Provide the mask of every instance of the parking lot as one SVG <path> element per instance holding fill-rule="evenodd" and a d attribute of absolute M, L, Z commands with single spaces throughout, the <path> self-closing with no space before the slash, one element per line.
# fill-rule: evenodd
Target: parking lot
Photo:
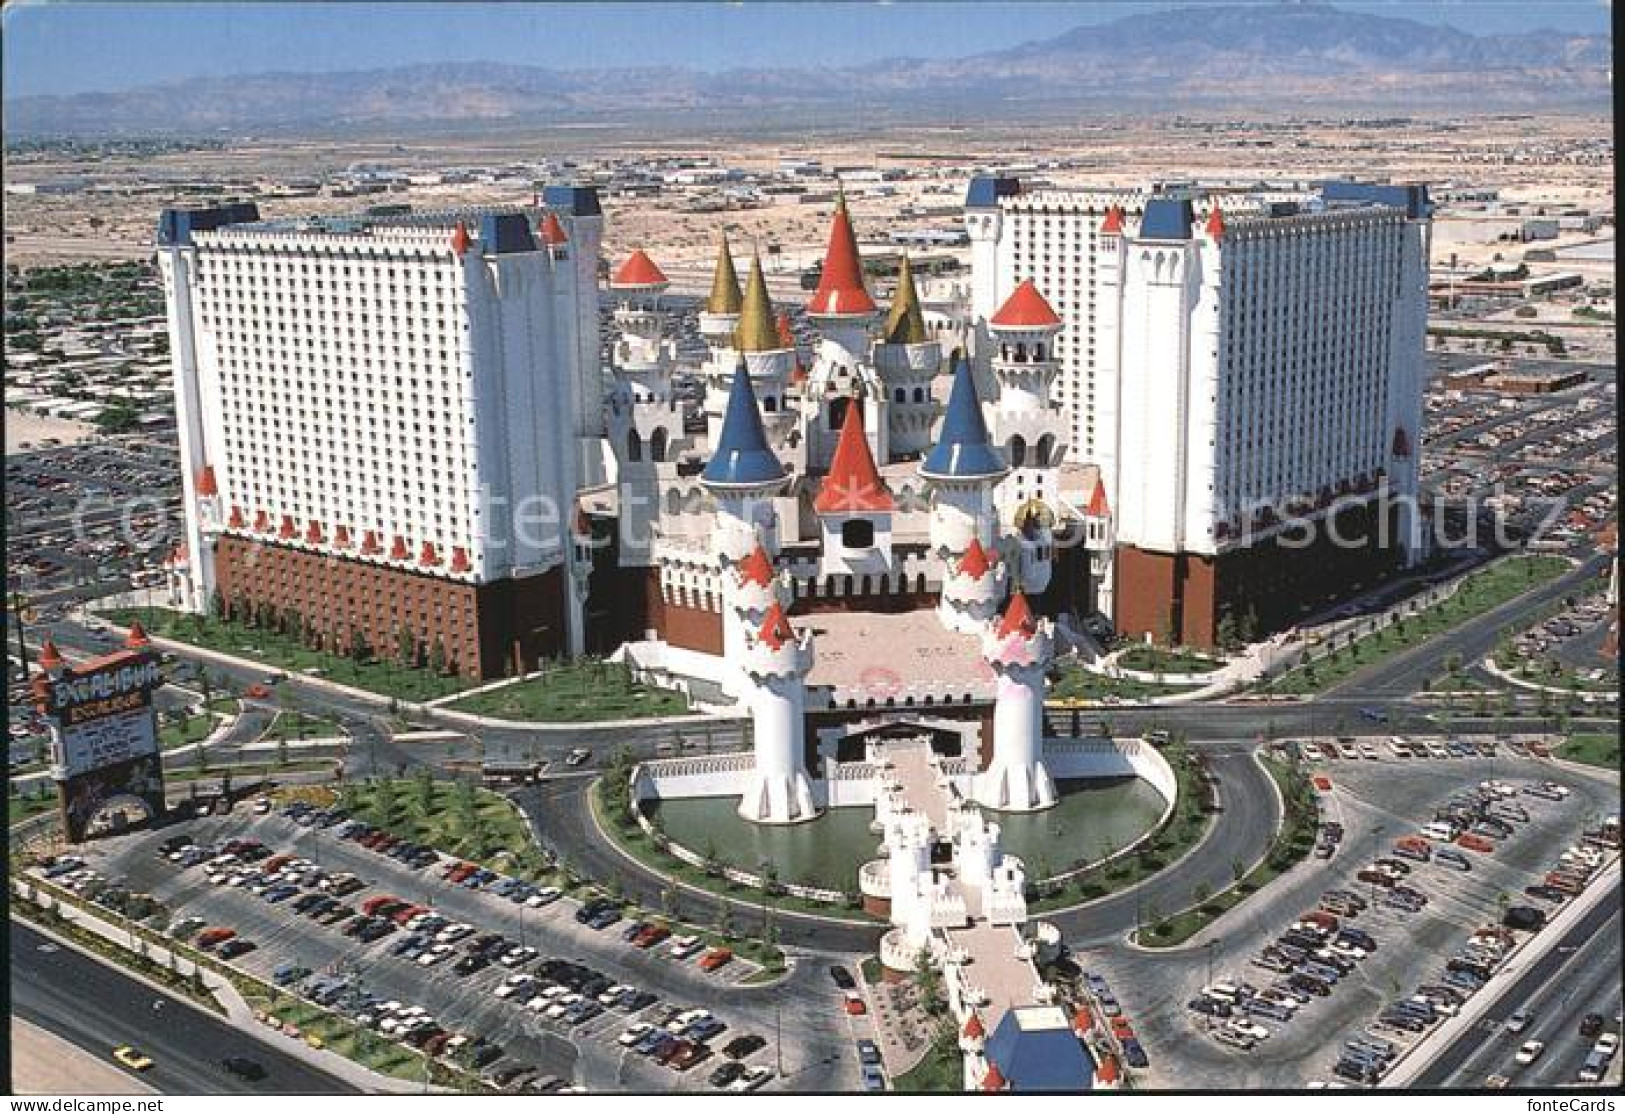
<path fill-rule="evenodd" d="M 231 961 L 270 982 L 293 966 L 311 972 L 291 984 L 331 996 L 330 1009 L 367 1011 L 366 999 L 400 1003 L 394 1014 L 416 1014 L 449 1033 L 489 1042 L 500 1052 L 482 1067 L 488 1078 L 517 1067 L 587 1089 L 706 1090 L 725 1085 L 802 1089 L 856 1089 L 859 1079 L 852 1021 L 842 1010 L 842 995 L 817 963 L 796 964 L 785 982 L 768 988 L 743 984 L 754 968 L 736 959 L 708 973 L 698 963 L 705 953 L 674 954 L 675 938 L 641 949 L 623 937 L 627 919 L 597 930 L 577 922 L 578 903 L 568 897 L 534 908 L 444 877 L 456 860 L 442 859 L 422 870 L 339 837 L 340 827 L 301 826 L 286 816 L 239 813 L 100 843 L 87 857 L 101 873 L 168 906 L 174 923 L 192 917 L 192 932 L 225 927 L 256 946 Z M 260 874 L 259 863 L 212 868 L 219 881 L 210 882 L 207 861 L 186 867 L 158 853 L 183 835 L 216 851 L 232 840 L 257 840 L 269 855 L 295 856 L 323 875 L 354 874 L 364 885 L 338 900 L 354 912 L 331 925 L 295 910 L 311 886 L 281 898 L 257 876 L 232 885 L 231 873 Z M 427 949 L 398 955 L 411 931 L 394 925 L 370 942 L 344 932 L 390 899 L 421 907 L 421 919 L 442 918 Z M 646 1056 L 620 1037 L 639 1024 L 663 1028 L 702 1047 L 685 1066 L 661 1064 L 655 1057 L 682 1049 L 650 1047 Z M 620 986 L 611 999 L 637 991 L 654 1001 L 583 1007 L 567 1019 L 565 998 L 596 978 L 600 985 L 591 998 Z M 732 1045 L 745 1077 L 711 1083 Z M 474 946 L 496 933 L 505 939 L 482 963 L 468 958 Z M 535 949 L 536 955 L 511 965 L 490 957 L 519 946 Z M 443 960 L 422 961 L 435 942 L 447 944 Z M 528 972 L 537 983 L 498 994 Z M 781 1046 L 775 1036 L 792 1025 L 794 1035 Z M 468 927 L 444 941 L 439 934 L 460 925 Z M 707 1006 L 715 1021 L 687 1011 Z"/>
<path fill-rule="evenodd" d="M 1324 759 L 1309 766 L 1326 784 L 1320 795 L 1323 820 L 1342 826 L 1343 836 L 1329 858 L 1310 857 L 1175 953 L 1125 949 L 1079 957 L 1080 964 L 1104 974 L 1116 987 L 1153 1064 L 1147 1086 L 1301 1087 L 1312 1081 L 1348 1083 L 1332 1074 L 1338 1051 L 1397 1001 L 1413 996 L 1419 986 L 1440 984 L 1446 965 L 1484 925 L 1498 924 L 1509 905 L 1553 906 L 1526 896 L 1524 887 L 1542 882 L 1556 853 L 1617 808 L 1617 782 L 1602 774 L 1562 768 L 1497 747 L 1496 756 L 1397 758 L 1380 745 L 1374 757 Z M 1254 964 L 1330 891 L 1345 891 L 1365 907 L 1337 919 L 1376 946 L 1369 949 L 1346 937 L 1339 951 L 1349 970 L 1337 972 L 1327 994 L 1282 992 L 1269 997 L 1296 999 L 1285 1007 L 1286 1022 L 1260 1013 L 1249 1020 L 1265 1031 L 1249 1039 L 1212 1038 L 1229 1020 L 1196 1013 L 1188 1005 L 1213 983 L 1248 984 L 1261 991 L 1295 976 Z M 1514 789 L 1512 801 L 1529 815 L 1488 853 L 1453 848 L 1469 865 L 1465 871 L 1434 858 L 1428 862 L 1400 859 L 1401 885 L 1423 899 L 1389 902 L 1389 887 L 1357 878 L 1378 859 L 1393 860 L 1396 840 L 1417 835 L 1453 797 L 1493 779 Z M 1527 794 L 1521 788 L 1550 778 L 1571 790 L 1561 802 Z M 1419 1035 L 1400 1029 L 1382 1036 L 1399 1047 Z M 1317 941 L 1323 950 L 1339 938 L 1335 930 Z"/>

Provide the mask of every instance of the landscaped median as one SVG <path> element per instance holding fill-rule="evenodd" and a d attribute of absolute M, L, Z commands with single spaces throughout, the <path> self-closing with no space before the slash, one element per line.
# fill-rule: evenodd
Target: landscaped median
<path fill-rule="evenodd" d="M 1615 734 L 1573 734 L 1554 751 L 1555 756 L 1562 759 L 1589 765 L 1617 773 L 1621 771 L 1621 745 L 1619 735 Z"/>
<path fill-rule="evenodd" d="M 356 654 L 339 654 L 309 646 L 297 622 L 288 617 L 260 623 L 201 616 L 155 607 L 122 607 L 101 613 L 105 619 L 122 627 L 139 620 L 150 635 L 251 662 L 272 671 L 316 678 L 400 702 L 423 703 L 468 694 L 445 705 L 449 711 L 536 723 L 586 723 L 680 715 L 690 712 L 683 694 L 638 683 L 624 664 L 589 658 L 550 664 L 534 675 L 472 692 L 480 683 L 435 667 L 434 662 L 412 664 L 371 647 L 359 647 Z"/>
<path fill-rule="evenodd" d="M 1337 635 L 1324 651 L 1274 680 L 1258 685 L 1258 692 L 1279 695 L 1314 695 L 1335 686 L 1361 670 L 1427 642 L 1563 575 L 1573 567 L 1567 560 L 1553 555 L 1512 556 L 1466 576 L 1450 596 L 1429 608 L 1398 616 L 1374 633 L 1340 642 Z"/>
<path fill-rule="evenodd" d="M 1217 800 L 1199 757 L 1177 738 L 1159 749 L 1176 776 L 1177 790 L 1173 806 L 1164 823 L 1149 834 L 1138 847 L 1111 856 L 1093 866 L 1054 882 L 1036 884 L 1037 893 L 1028 905 L 1031 913 L 1038 914 L 1071 908 L 1133 887 L 1168 867 L 1200 843 L 1209 831 Z"/>
<path fill-rule="evenodd" d="M 1282 826 L 1266 856 L 1231 887 L 1214 896 L 1192 894 L 1196 904 L 1182 912 L 1153 922 L 1138 933 L 1135 942 L 1145 947 L 1164 948 L 1181 944 L 1304 859 L 1313 850 L 1318 828 L 1318 816 L 1312 787 L 1301 771 L 1287 761 L 1265 757 L 1259 757 L 1280 791 L 1284 809 Z"/>

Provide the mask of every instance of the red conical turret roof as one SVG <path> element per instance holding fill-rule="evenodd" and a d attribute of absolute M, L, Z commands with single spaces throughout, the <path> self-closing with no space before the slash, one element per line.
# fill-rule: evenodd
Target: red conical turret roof
<path fill-rule="evenodd" d="M 637 248 L 616 271 L 610 281 L 611 288 L 621 289 L 665 286 L 669 284 L 668 278 L 645 251 Z"/>
<path fill-rule="evenodd" d="M 47 635 L 41 647 L 38 662 L 43 669 L 49 670 L 61 667 L 64 663 L 64 659 L 51 638 Z"/>
<path fill-rule="evenodd" d="M 1093 1018 L 1089 1011 L 1085 1008 L 1080 1007 L 1075 1011 L 1073 1019 L 1073 1029 L 1075 1033 L 1081 1034 L 1089 1032 L 1093 1027 L 1094 1023 Z"/>
<path fill-rule="evenodd" d="M 553 212 L 548 212 L 541 222 L 538 231 L 543 243 L 549 246 L 559 246 L 568 243 L 568 237 L 561 223 Z"/>
<path fill-rule="evenodd" d="M 1028 279 L 1020 283 L 988 323 L 995 328 L 1028 329 L 1049 328 L 1061 325 L 1062 321 L 1032 281 Z"/>
<path fill-rule="evenodd" d="M 1112 205 L 1107 211 L 1100 227 L 1101 234 L 1121 234 L 1123 227 L 1123 211 L 1120 206 Z"/>
<path fill-rule="evenodd" d="M 791 319 L 788 311 L 780 311 L 776 319 L 776 330 L 780 344 L 787 349 L 793 349 L 796 345 Z"/>
<path fill-rule="evenodd" d="M 242 529 L 245 525 L 245 519 L 240 505 L 233 505 L 228 516 L 228 527 L 235 529 Z"/>
<path fill-rule="evenodd" d="M 1115 1059 L 1108 1055 L 1103 1057 L 1097 1069 L 1096 1080 L 1103 1084 L 1114 1084 L 1118 1079 L 1119 1073 Z"/>
<path fill-rule="evenodd" d="M 1008 1083 L 996 1063 L 990 1062 L 988 1070 L 980 1085 L 980 1089 L 985 1092 L 996 1092 L 1004 1090 Z"/>
<path fill-rule="evenodd" d="M 788 642 L 794 641 L 795 635 L 780 604 L 776 600 L 769 605 L 757 638 L 773 650 L 779 650 Z"/>
<path fill-rule="evenodd" d="M 989 555 L 978 538 L 974 536 L 959 562 L 958 571 L 962 575 L 977 579 L 984 577 L 992 565 Z"/>
<path fill-rule="evenodd" d="M 1097 517 L 1107 517 L 1110 512 L 1103 481 L 1098 477 L 1085 512 L 1090 516 Z"/>
<path fill-rule="evenodd" d="M 1003 638 L 1019 632 L 1023 637 L 1030 637 L 1037 631 L 1037 624 L 1024 593 L 1017 591 L 1013 595 L 997 630 L 998 637 Z"/>
<path fill-rule="evenodd" d="M 1205 227 L 1208 235 L 1216 241 L 1222 239 L 1225 231 L 1225 225 L 1221 209 L 1217 201 L 1215 201 L 1208 216 Z"/>
<path fill-rule="evenodd" d="M 759 541 L 754 550 L 737 566 L 741 581 L 765 587 L 771 583 L 774 575 L 773 562 Z"/>
<path fill-rule="evenodd" d="M 843 194 L 838 201 L 832 222 L 819 284 L 808 306 L 809 314 L 827 316 L 862 316 L 875 313 L 877 308 L 864 283 L 861 261 Z"/>
<path fill-rule="evenodd" d="M 135 650 L 150 646 L 151 642 L 142 625 L 138 620 L 132 620 L 123 645 L 128 649 Z"/>
<path fill-rule="evenodd" d="M 895 502 L 880 477 L 866 438 L 858 405 L 855 400 L 848 406 L 830 468 L 814 501 L 814 509 L 821 514 L 839 514 L 889 512 L 895 510 Z"/>
<path fill-rule="evenodd" d="M 962 1031 L 963 1036 L 973 1039 L 979 1039 L 985 1036 L 985 1030 L 978 1016 L 973 1012 L 965 1022 Z"/>
<path fill-rule="evenodd" d="M 196 485 L 196 494 L 201 497 L 215 497 L 218 493 L 218 487 L 216 477 L 212 466 L 204 465 L 198 475 Z"/>
<path fill-rule="evenodd" d="M 451 248 L 458 257 L 463 256 L 471 245 L 472 240 L 465 221 L 458 220 L 451 238 Z"/>
<path fill-rule="evenodd" d="M 335 527 L 334 534 L 333 543 L 336 547 L 343 548 L 348 548 L 351 544 L 351 538 L 349 529 L 346 525 L 340 524 Z"/>

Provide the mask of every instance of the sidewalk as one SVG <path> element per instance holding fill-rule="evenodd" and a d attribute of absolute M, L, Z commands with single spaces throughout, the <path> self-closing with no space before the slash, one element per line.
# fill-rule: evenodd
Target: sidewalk
<path fill-rule="evenodd" d="M 1603 901 L 1618 899 L 1620 857 L 1616 852 L 1599 870 L 1590 886 L 1539 931 L 1525 939 L 1477 993 L 1472 996 L 1456 1016 L 1447 1019 L 1405 1052 L 1378 1085 L 1379 1089 L 1404 1088 L 1460 1036 L 1474 1028 L 1499 1004 L 1501 996 L 1525 971 L 1554 947 L 1568 928 Z"/>
<path fill-rule="evenodd" d="M 420 1094 L 421 1083 L 389 1077 L 366 1068 L 334 1052 L 315 1049 L 298 1040 L 269 1041 L 272 1031 L 255 1019 L 253 1009 L 229 980 L 205 967 L 200 974 L 207 989 L 225 1009 L 225 1019 L 236 1028 L 331 1075 L 338 1077 L 369 1093 Z M 33 891 L 33 904 L 58 910 L 75 924 L 128 951 L 133 941 L 142 940 L 142 953 L 152 960 L 170 967 L 183 976 L 190 977 L 198 967 L 190 958 L 134 935 L 131 931 L 112 924 L 79 907 L 58 901 L 53 894 L 49 902 L 39 901 L 44 894 L 36 878 L 13 878 L 14 893 L 26 885 Z M 119 966 L 119 973 L 201 1012 L 204 1008 L 134 971 Z M 104 964 L 107 960 L 32 920 L 29 925 L 58 942 Z"/>

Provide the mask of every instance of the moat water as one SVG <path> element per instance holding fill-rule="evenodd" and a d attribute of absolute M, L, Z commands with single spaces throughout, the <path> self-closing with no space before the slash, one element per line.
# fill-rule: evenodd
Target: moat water
<path fill-rule="evenodd" d="M 839 890 L 856 890 L 860 865 L 876 857 L 881 837 L 868 829 L 875 813 L 871 806 L 831 809 L 812 822 L 788 826 L 758 825 L 738 817 L 736 797 L 648 802 L 649 816 L 673 840 L 701 854 L 714 854 L 732 865 L 755 872 L 765 860 L 776 864 L 780 880 Z M 983 810 L 1001 825 L 1003 849 L 1025 860 L 1030 877 L 1047 877 L 1099 858 L 1134 841 L 1153 827 L 1165 807 L 1162 797 L 1144 779 L 1129 777 L 1062 781 L 1057 787 L 1062 797 L 1054 808 L 1037 813 L 1001 813 Z"/>

